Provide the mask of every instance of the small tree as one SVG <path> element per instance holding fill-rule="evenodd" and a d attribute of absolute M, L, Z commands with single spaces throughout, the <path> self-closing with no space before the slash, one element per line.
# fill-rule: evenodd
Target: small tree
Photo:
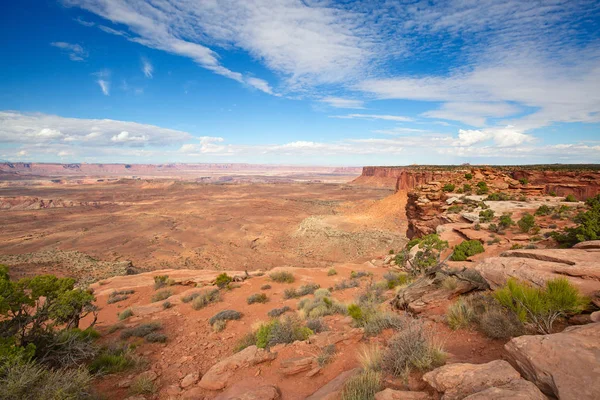
<path fill-rule="evenodd" d="M 478 189 L 477 190 L 477 194 L 480 195 L 486 194 L 489 192 L 489 188 L 486 182 L 482 181 L 479 181 L 477 185 Z"/>
<path fill-rule="evenodd" d="M 442 189 L 445 192 L 453 192 L 455 189 L 455 185 L 450 183 L 446 184 L 445 184 Z"/>
<path fill-rule="evenodd" d="M 471 173 L 467 173 L 464 175 L 465 179 L 470 180 L 474 177 L 473 176 Z"/>
<path fill-rule="evenodd" d="M 423 237 L 418 245 L 419 249 L 413 259 L 408 261 L 411 268 L 411 273 L 416 274 L 425 272 L 429 268 L 439 264 L 440 260 L 441 252 L 449 247 L 448 242 L 441 240 L 437 234 L 431 234 Z"/>
<path fill-rule="evenodd" d="M 493 221 L 494 215 L 495 214 L 493 210 L 487 209 L 488 210 L 484 210 L 479 213 L 479 218 L 480 222 L 484 222 L 484 223 Z"/>
<path fill-rule="evenodd" d="M 516 224 L 515 223 L 511 218 L 512 214 L 503 214 L 499 219 L 499 228 L 502 230 L 507 229 L 512 226 Z"/>
<path fill-rule="evenodd" d="M 525 213 L 523 216 L 517 223 L 522 232 L 527 233 L 535 226 L 535 217 L 529 213 Z"/>

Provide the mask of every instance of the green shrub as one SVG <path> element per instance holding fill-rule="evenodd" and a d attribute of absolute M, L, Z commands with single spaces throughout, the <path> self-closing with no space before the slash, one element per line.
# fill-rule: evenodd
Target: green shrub
<path fill-rule="evenodd" d="M 215 285 L 221 289 L 226 288 L 233 280 L 232 276 L 231 278 L 227 273 L 222 273 L 217 276 L 215 281 Z"/>
<path fill-rule="evenodd" d="M 389 271 L 382 277 L 386 280 L 386 285 L 388 289 L 392 289 L 398 286 L 404 285 L 405 284 L 409 282 L 409 278 L 408 274 L 402 273 L 397 273 Z"/>
<path fill-rule="evenodd" d="M 566 196 L 564 200 L 566 202 L 576 202 L 578 201 L 576 197 L 572 194 L 570 194 Z"/>
<path fill-rule="evenodd" d="M 455 330 L 457 329 L 466 328 L 472 323 L 475 318 L 475 314 L 473 309 L 469 303 L 462 298 L 460 298 L 450 306 L 446 315 L 447 322 L 450 327 Z"/>
<path fill-rule="evenodd" d="M 267 323 L 261 325 L 256 332 L 256 345 L 260 348 L 269 348 L 277 344 L 286 343 L 292 343 L 297 340 L 305 340 L 314 333 L 308 328 L 302 325 L 301 321 L 296 316 L 286 316 L 280 319 L 275 319 Z"/>
<path fill-rule="evenodd" d="M 134 315 L 133 311 L 129 308 L 122 311 L 122 312 L 118 314 L 118 319 L 120 320 L 124 320 Z"/>
<path fill-rule="evenodd" d="M 452 214 L 456 214 L 462 211 L 463 210 L 463 206 L 459 205 L 452 205 L 447 209 L 447 213 Z"/>
<path fill-rule="evenodd" d="M 356 322 L 361 323 L 363 322 L 364 318 L 362 311 L 362 310 L 359 305 L 353 304 L 352 304 L 348 306 L 348 313 L 351 318 Z"/>
<path fill-rule="evenodd" d="M 360 287 L 360 283 L 358 280 L 354 279 L 346 280 L 345 279 L 335 284 L 333 289 L 337 291 L 344 290 L 350 288 Z"/>
<path fill-rule="evenodd" d="M 472 191 L 472 186 L 469 184 L 464 184 L 463 187 L 463 192 L 466 193 L 471 193 Z"/>
<path fill-rule="evenodd" d="M 123 301 L 129 298 L 129 295 L 135 293 L 135 291 L 133 290 L 123 290 L 119 291 L 114 291 L 110 294 L 108 299 L 107 300 L 107 304 L 112 304 L 118 302 Z"/>
<path fill-rule="evenodd" d="M 268 298 L 266 294 L 264 293 L 257 293 L 252 295 L 247 298 L 247 304 L 261 303 L 265 303 L 268 302 Z"/>
<path fill-rule="evenodd" d="M 150 323 L 145 323 L 133 328 L 130 328 L 122 331 L 120 335 L 121 339 L 125 340 L 131 337 L 139 337 L 141 338 L 146 336 L 151 333 L 156 331 L 162 329 L 162 325 L 158 322 L 152 322 Z"/>
<path fill-rule="evenodd" d="M 221 297 L 220 293 L 218 289 L 211 289 L 203 292 L 200 292 L 195 295 L 192 301 L 192 309 L 197 310 L 202 309 L 210 304 L 215 303 L 221 301 Z"/>
<path fill-rule="evenodd" d="M 473 176 L 471 173 L 467 173 L 464 175 L 465 179 L 470 180 L 474 177 Z"/>
<path fill-rule="evenodd" d="M 542 205 L 536 210 L 535 215 L 538 216 L 543 216 L 550 215 L 552 211 L 551 208 L 546 205 Z"/>
<path fill-rule="evenodd" d="M 209 324 L 212 325 L 217 321 L 220 320 L 239 320 L 243 315 L 243 314 L 234 310 L 224 310 L 219 312 L 209 319 Z"/>
<path fill-rule="evenodd" d="M 509 195 L 505 193 L 499 192 L 497 193 L 493 193 L 488 195 L 488 197 L 484 200 L 489 201 L 507 201 L 511 199 Z"/>
<path fill-rule="evenodd" d="M 529 213 L 525 213 L 521 219 L 517 222 L 517 224 L 522 232 L 527 233 L 535 226 L 535 217 Z"/>
<path fill-rule="evenodd" d="M 348 379 L 345 383 L 342 391 L 341 398 L 343 400 L 375 400 L 375 394 L 382 389 L 381 378 L 381 373 L 368 370 L 360 373 Z"/>
<path fill-rule="evenodd" d="M 337 275 L 337 271 L 333 268 L 329 269 L 327 274 L 328 276 L 332 276 Z"/>
<path fill-rule="evenodd" d="M 499 219 L 499 230 L 503 230 L 507 229 L 512 226 L 516 224 L 515 223 L 511 218 L 512 214 L 503 214 Z"/>
<path fill-rule="evenodd" d="M 489 192 L 489 188 L 486 182 L 482 181 L 480 181 L 477 185 L 477 192 L 476 190 L 477 195 L 483 195 L 488 193 Z"/>
<path fill-rule="evenodd" d="M 495 214 L 493 210 L 489 209 L 481 211 L 480 210 L 479 216 L 479 220 L 484 223 L 491 222 L 493 219 Z"/>
<path fill-rule="evenodd" d="M 445 184 L 442 189 L 445 192 L 453 192 L 455 188 L 455 185 L 450 183 L 446 184 Z"/>
<path fill-rule="evenodd" d="M 152 302 L 156 302 L 160 301 L 165 300 L 174 294 L 173 293 L 171 290 L 167 289 L 166 290 L 162 290 L 154 294 L 151 299 Z"/>
<path fill-rule="evenodd" d="M 520 321 L 529 323 L 535 327 L 538 332 L 547 334 L 552 332 L 554 322 L 559 318 L 580 313 L 589 304 L 589 299 L 581 296 L 576 288 L 564 277 L 551 280 L 547 280 L 545 288 L 538 288 L 510 279 L 505 286 L 495 291 L 494 295 L 499 303 L 516 314 Z"/>
<path fill-rule="evenodd" d="M 414 322 L 399 332 L 389 341 L 383 357 L 383 362 L 384 370 L 396 376 L 407 378 L 411 370 L 428 371 L 445 363 L 446 355 L 443 351 L 440 346 L 433 341 L 431 334 L 426 332 L 421 324 Z"/>
<path fill-rule="evenodd" d="M 156 290 L 166 286 L 169 278 L 167 275 L 157 275 L 159 276 L 154 276 L 154 289 Z"/>
<path fill-rule="evenodd" d="M 289 288 L 284 291 L 284 299 L 288 299 L 301 297 L 307 295 L 312 294 L 321 287 L 317 284 L 312 283 L 304 285 L 296 289 Z"/>
<path fill-rule="evenodd" d="M 520 179 L 519 180 L 520 184 L 523 185 L 527 185 L 529 183 L 527 178 L 522 178 Z"/>
<path fill-rule="evenodd" d="M 574 220 L 578 225 L 572 228 L 567 228 L 563 233 L 555 233 L 552 235 L 561 245 L 570 247 L 579 242 L 593 240 L 600 240 L 600 195 L 597 196 L 586 201 L 586 206 L 590 207 L 588 211 L 578 214 Z M 569 207 L 563 207 L 568 211 Z M 559 210 L 561 213 L 567 211 Z"/>
<path fill-rule="evenodd" d="M 550 196 L 555 197 L 557 196 L 557 193 L 554 191 L 550 191 L 549 194 Z"/>
<path fill-rule="evenodd" d="M 128 345 L 118 345 L 112 346 L 104 347 L 89 365 L 90 372 L 94 374 L 111 374 L 121 372 L 127 369 L 134 367 L 139 361 Z"/>
<path fill-rule="evenodd" d="M 276 318 L 289 311 L 291 311 L 290 307 L 288 306 L 283 306 L 285 307 L 277 308 L 273 309 L 268 312 L 267 315 L 272 318 Z"/>
<path fill-rule="evenodd" d="M 293 274 L 289 272 L 283 271 L 277 271 L 279 272 L 274 272 L 268 275 L 274 281 L 280 283 L 292 283 L 296 280 Z"/>
<path fill-rule="evenodd" d="M 152 332 L 145 336 L 145 340 L 150 343 L 164 343 L 167 341 L 168 337 L 164 334 L 157 332 Z"/>
<path fill-rule="evenodd" d="M 455 247 L 451 259 L 454 261 L 466 261 L 470 257 L 477 254 L 483 253 L 485 250 L 483 246 L 479 240 L 471 240 L 467 241 L 464 241 Z"/>
<path fill-rule="evenodd" d="M 312 318 L 307 320 L 305 326 L 310 329 L 313 333 L 318 333 L 323 332 L 328 330 L 328 328 L 325 324 L 322 318 Z"/>
<path fill-rule="evenodd" d="M 421 237 L 417 245 L 419 249 L 410 263 L 410 272 L 415 275 L 423 272 L 429 268 L 438 264 L 440 260 L 440 255 L 442 251 L 448 248 L 448 242 L 441 240 L 437 234 L 432 234 Z"/>
<path fill-rule="evenodd" d="M 163 309 L 168 309 L 172 307 L 172 303 L 168 302 L 170 301 L 164 301 L 162 305 Z"/>

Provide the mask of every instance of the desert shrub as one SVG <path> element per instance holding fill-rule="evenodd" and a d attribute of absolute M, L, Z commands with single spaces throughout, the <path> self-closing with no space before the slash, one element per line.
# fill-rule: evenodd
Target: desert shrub
<path fill-rule="evenodd" d="M 510 249 L 510 250 L 514 250 L 523 249 L 524 247 L 523 245 L 519 244 L 513 244 Z"/>
<path fill-rule="evenodd" d="M 547 281 L 544 288 L 538 288 L 510 279 L 505 286 L 496 290 L 493 295 L 499 303 L 516 314 L 520 321 L 530 323 L 538 332 L 546 334 L 552 333 L 553 324 L 559 318 L 579 313 L 584 310 L 590 300 L 581 296 L 576 288 L 565 278 L 558 278 Z"/>
<path fill-rule="evenodd" d="M 168 309 L 172 307 L 172 303 L 168 302 L 170 301 L 164 301 L 162 305 L 163 309 Z"/>
<path fill-rule="evenodd" d="M 286 343 L 292 343 L 297 340 L 305 340 L 314 333 L 308 328 L 302 325 L 301 320 L 294 316 L 285 316 L 280 319 L 275 319 L 267 323 L 261 325 L 256 332 L 256 345 L 260 348 L 269 348 L 277 344 Z"/>
<path fill-rule="evenodd" d="M 243 315 L 243 314 L 237 311 L 233 310 L 224 310 L 219 312 L 209 319 L 209 324 L 212 325 L 217 321 L 220 320 L 239 320 Z"/>
<path fill-rule="evenodd" d="M 348 306 L 348 315 L 352 317 L 354 325 L 358 327 L 362 327 L 367 336 L 374 336 L 389 328 L 396 329 L 401 329 L 404 325 L 404 320 L 398 315 L 392 312 L 383 310 L 377 302 L 371 299 L 369 300 L 364 300 L 358 304 L 352 304 Z"/>
<path fill-rule="evenodd" d="M 413 260 L 409 262 L 410 266 L 409 270 L 414 275 L 421 273 L 433 266 L 437 265 L 440 261 L 440 256 L 442 251 L 448 248 L 448 242 L 441 240 L 437 234 L 432 234 L 422 237 L 417 244 L 419 250 L 417 251 Z"/>
<path fill-rule="evenodd" d="M 301 297 L 309 294 L 313 294 L 316 290 L 320 288 L 319 284 L 309 283 L 309 284 L 301 286 L 297 289 L 289 288 L 284 291 L 284 299 L 288 299 Z"/>
<path fill-rule="evenodd" d="M 489 188 L 486 182 L 482 181 L 479 181 L 477 185 L 477 192 L 476 190 L 477 195 L 483 195 L 488 193 L 489 192 Z"/>
<path fill-rule="evenodd" d="M 420 323 L 414 322 L 396 334 L 389 342 L 383 356 L 383 369 L 395 376 L 407 377 L 411 370 L 427 371 L 445 363 L 446 355 L 440 346 L 434 342 L 432 335 L 425 331 L 423 326 Z"/>
<path fill-rule="evenodd" d="M 264 293 L 255 293 L 247 298 L 247 304 L 261 303 L 265 303 L 268 302 L 268 298 L 266 294 Z"/>
<path fill-rule="evenodd" d="M 298 303 L 298 308 L 301 313 L 308 318 L 317 318 L 329 315 L 340 314 L 344 315 L 347 314 L 347 307 L 333 299 L 326 297 L 315 297 L 313 299 L 305 298 Z"/>
<path fill-rule="evenodd" d="M 527 233 L 535 226 L 535 217 L 529 213 L 525 213 L 521 219 L 517 222 L 517 224 L 522 232 Z"/>
<path fill-rule="evenodd" d="M 478 329 L 488 337 L 495 339 L 506 339 L 522 335 L 525 333 L 523 324 L 518 319 L 514 313 L 508 313 L 504 310 L 501 310 L 497 308 L 492 308 L 479 316 L 477 320 Z"/>
<path fill-rule="evenodd" d="M 144 337 L 147 342 L 152 343 L 165 343 L 168 339 L 167 335 L 157 332 L 152 332 L 150 333 Z"/>
<path fill-rule="evenodd" d="M 215 303 L 221 301 L 221 296 L 219 290 L 215 289 L 210 289 L 212 290 L 207 290 L 203 292 L 200 292 L 196 295 L 194 297 L 192 301 L 192 309 L 197 310 L 202 309 L 210 304 Z"/>
<path fill-rule="evenodd" d="M 260 289 L 263 290 L 267 290 L 272 288 L 273 287 L 269 284 L 266 284 L 262 285 Z"/>
<path fill-rule="evenodd" d="M 452 205 L 447 209 L 447 213 L 452 214 L 456 214 L 462 211 L 463 210 L 463 206 L 459 205 Z"/>
<path fill-rule="evenodd" d="M 403 285 L 409 282 L 409 278 L 408 274 L 402 273 L 397 273 L 389 271 L 383 276 L 386 281 L 387 288 L 390 289 Z"/>
<path fill-rule="evenodd" d="M 118 314 L 118 319 L 120 320 L 124 320 L 134 315 L 133 311 L 129 308 L 122 311 L 122 312 Z"/>
<path fill-rule="evenodd" d="M 574 195 L 572 194 L 570 194 L 566 196 L 564 200 L 566 202 L 576 202 L 578 201 Z"/>
<path fill-rule="evenodd" d="M 121 322 L 114 324 L 108 329 L 108 333 L 110 334 L 115 332 L 124 328 L 126 326 Z"/>
<path fill-rule="evenodd" d="M 550 215 L 552 211 L 551 208 L 546 205 L 542 205 L 536 210 L 535 215 L 538 216 L 543 216 Z"/>
<path fill-rule="evenodd" d="M 554 233 L 553 236 L 561 245 L 570 247 L 579 242 L 593 240 L 600 240 L 600 195 L 597 196 L 586 201 L 586 206 L 590 207 L 588 211 L 580 213 L 573 220 L 578 224 L 576 227 L 564 229 L 566 230 L 561 233 Z M 564 208 L 568 210 L 568 206 Z"/>
<path fill-rule="evenodd" d="M 256 335 L 254 332 L 248 332 L 243 336 L 239 340 L 236 345 L 234 351 L 238 352 L 250 346 L 256 345 L 257 340 Z"/>
<path fill-rule="evenodd" d="M 292 283 L 296 280 L 293 274 L 289 272 L 283 271 L 277 271 L 279 272 L 274 272 L 268 275 L 274 281 L 280 283 Z"/>
<path fill-rule="evenodd" d="M 325 324 L 322 318 L 312 318 L 307 320 L 305 326 L 315 333 L 318 333 L 323 332 L 328 330 L 328 328 Z"/>
<path fill-rule="evenodd" d="M 484 223 L 491 222 L 494 218 L 494 211 L 490 209 L 488 209 L 479 212 L 479 220 Z"/>
<path fill-rule="evenodd" d="M 371 344 L 369 345 L 363 345 L 359 350 L 357 354 L 357 359 L 361 367 L 366 371 L 381 371 L 382 367 L 382 360 L 383 354 L 381 348 L 376 344 Z"/>
<path fill-rule="evenodd" d="M 39 345 L 36 349 L 36 362 L 52 368 L 75 368 L 80 366 L 92 359 L 98 353 L 98 349 L 94 342 L 100 335 L 98 332 L 90 328 L 83 330 L 75 328 L 62 330 L 48 335 L 44 338 L 44 345 Z"/>
<path fill-rule="evenodd" d="M 465 179 L 470 180 L 474 177 L 473 176 L 471 173 L 467 173 L 464 175 Z"/>
<path fill-rule="evenodd" d="M 215 281 L 215 285 L 221 289 L 226 288 L 233 280 L 232 276 L 231 278 L 227 273 L 222 273 L 217 276 Z"/>
<path fill-rule="evenodd" d="M 448 183 L 444 185 L 442 189 L 445 192 L 453 192 L 455 188 L 455 185 L 450 183 Z"/>
<path fill-rule="evenodd" d="M 488 197 L 484 200 L 489 201 L 507 201 L 511 199 L 511 198 L 508 194 L 501 192 L 496 192 L 498 193 L 493 193 L 488 195 Z"/>
<path fill-rule="evenodd" d="M 500 232 L 500 227 L 496 224 L 494 223 L 490 223 L 488 226 L 488 230 L 491 232 L 498 233 Z"/>
<path fill-rule="evenodd" d="M 471 193 L 472 191 L 472 186 L 469 184 L 464 184 L 462 190 L 463 188 L 463 193 Z"/>
<path fill-rule="evenodd" d="M 160 301 L 165 300 L 174 294 L 173 293 L 171 290 L 167 289 L 166 290 L 162 290 L 157 292 L 152 296 L 151 300 L 152 302 L 156 302 Z"/>
<path fill-rule="evenodd" d="M 527 185 L 528 183 L 528 179 L 526 178 L 523 178 L 519 179 L 520 184 L 523 185 Z"/>
<path fill-rule="evenodd" d="M 120 372 L 133 367 L 139 362 L 139 360 L 128 345 L 114 345 L 112 346 L 104 347 L 89 365 L 90 372 L 94 374 L 110 374 Z"/>
<path fill-rule="evenodd" d="M 473 309 L 470 303 L 462 298 L 460 298 L 449 307 L 446 316 L 447 322 L 450 327 L 455 330 L 457 329 L 466 328 L 473 322 L 475 318 L 475 314 Z"/>
<path fill-rule="evenodd" d="M 277 308 L 273 309 L 268 312 L 267 315 L 272 318 L 276 318 L 289 311 L 291 311 L 290 307 L 288 306 L 283 306 L 285 307 Z"/>
<path fill-rule="evenodd" d="M 328 289 L 320 288 L 314 292 L 314 295 L 316 298 L 329 297 L 331 296 L 331 292 Z"/>
<path fill-rule="evenodd" d="M 456 289 L 458 285 L 458 279 L 454 276 L 448 276 L 441 281 L 441 286 L 446 289 L 452 291 Z"/>
<path fill-rule="evenodd" d="M 44 366 L 32 361 L 11 360 L 2 364 L 0 371 L 0 399 L 13 400 L 19 399 L 36 400 L 59 399 L 91 399 L 95 398 L 90 386 L 92 378 L 88 371 L 84 368 L 70 369 L 49 369 Z"/>
<path fill-rule="evenodd" d="M 407 250 L 403 250 L 403 251 L 395 255 L 394 260 L 395 265 L 400 266 L 398 267 L 403 267 L 405 266 L 408 255 L 408 251 Z"/>
<path fill-rule="evenodd" d="M 375 394 L 382 389 L 381 378 L 381 373 L 369 370 L 360 373 L 348 379 L 344 385 L 341 396 L 341 400 L 375 400 Z"/>
<path fill-rule="evenodd" d="M 332 276 L 337 275 L 337 271 L 333 268 L 329 269 L 327 274 L 328 276 Z"/>
<path fill-rule="evenodd" d="M 366 271 L 351 271 L 350 278 L 353 279 L 358 279 L 364 277 L 371 276 L 372 274 Z"/>
<path fill-rule="evenodd" d="M 475 223 L 475 224 L 473 228 L 474 230 L 479 231 L 481 229 L 481 225 L 479 223 Z"/>
<path fill-rule="evenodd" d="M 554 191 L 550 191 L 549 194 L 550 196 L 555 197 L 557 196 L 557 193 Z"/>
<path fill-rule="evenodd" d="M 167 286 L 167 281 L 168 283 L 169 277 L 166 275 L 157 275 L 159 276 L 154 276 L 154 289 L 157 290 L 163 287 Z"/>
<path fill-rule="evenodd" d="M 499 228 L 502 230 L 507 229 L 515 224 L 511 217 L 513 215 L 509 214 L 503 214 L 499 219 Z"/>
<path fill-rule="evenodd" d="M 332 359 L 336 353 L 336 348 L 335 344 L 331 344 L 324 347 L 323 348 L 321 352 L 317 358 L 317 362 L 320 367 L 322 367 L 329 363 Z"/>
<path fill-rule="evenodd" d="M 487 245 L 489 246 L 500 243 L 501 242 L 500 238 L 496 237 L 493 237 L 493 239 L 487 241 Z"/>
<path fill-rule="evenodd" d="M 112 304 L 118 302 L 123 301 L 129 298 L 129 295 L 134 293 L 136 291 L 132 290 L 124 290 L 120 291 L 114 291 L 110 294 L 108 299 L 107 300 L 107 304 Z"/>
<path fill-rule="evenodd" d="M 188 303 L 190 302 L 200 295 L 200 292 L 194 292 L 192 293 L 191 293 L 181 297 L 181 301 L 184 303 Z"/>
<path fill-rule="evenodd" d="M 143 374 L 135 379 L 131 384 L 129 391 L 132 395 L 154 394 L 157 390 L 155 383 L 151 380 L 149 376 Z"/>
<path fill-rule="evenodd" d="M 122 331 L 120 335 L 121 339 L 125 340 L 131 337 L 139 337 L 141 338 L 146 336 L 151 333 L 156 331 L 162 329 L 162 325 L 158 322 L 152 322 L 150 323 L 145 323 L 132 328 L 127 329 Z"/>
<path fill-rule="evenodd" d="M 485 250 L 483 246 L 479 240 L 467 240 L 469 241 L 464 241 L 455 247 L 451 259 L 454 261 L 465 261 L 470 257 L 477 254 L 483 253 Z"/>
<path fill-rule="evenodd" d="M 338 291 L 341 290 L 345 290 L 345 289 L 358 287 L 360 286 L 360 282 L 358 280 L 354 279 L 346 280 L 345 279 L 335 284 L 333 289 Z"/>

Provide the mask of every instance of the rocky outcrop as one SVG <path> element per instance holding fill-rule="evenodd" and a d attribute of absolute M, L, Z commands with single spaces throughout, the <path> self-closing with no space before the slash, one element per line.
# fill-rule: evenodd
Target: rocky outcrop
<path fill-rule="evenodd" d="M 522 250 L 507 251 L 501 254 L 501 257 L 494 257 L 483 260 L 474 267 L 490 285 L 492 290 L 505 284 L 509 278 L 513 278 L 531 283 L 538 286 L 544 286 L 546 281 L 560 277 L 566 278 L 584 294 L 595 298 L 600 290 L 600 259 L 596 250 L 592 248 L 586 248 L 585 242 L 580 244 L 580 248 L 564 249 Z"/>
<path fill-rule="evenodd" d="M 311 395 L 306 398 L 306 400 L 331 400 L 338 399 L 340 395 L 346 381 L 360 372 L 362 368 L 357 368 L 343 372 L 333 379 L 326 384 Z"/>
<path fill-rule="evenodd" d="M 515 179 L 527 179 L 530 185 L 541 186 L 543 193 L 547 194 L 553 192 L 560 196 L 574 195 L 578 200 L 583 200 L 600 194 L 600 172 L 596 171 L 559 171 L 541 170 L 518 170 L 511 173 Z"/>
<path fill-rule="evenodd" d="M 523 336 L 514 338 L 505 345 L 509 360 L 521 373 L 528 380 L 533 381 L 545 394 L 561 399 L 567 399 L 588 400 L 597 399 L 600 391 L 600 322 L 581 326 L 570 327 L 559 333 L 547 335 Z"/>
<path fill-rule="evenodd" d="M 545 396 L 536 387 L 523 381 L 520 375 L 508 362 L 501 360 L 497 360 L 484 364 L 473 364 L 461 363 L 445 365 L 425 374 L 422 378 L 439 392 L 443 393 L 443 400 L 458 400 L 467 398 L 492 399 L 492 394 L 496 396 L 512 393 L 514 398 L 531 399 L 545 399 Z"/>
<path fill-rule="evenodd" d="M 226 391 L 216 397 L 215 400 L 277 400 L 281 398 L 281 394 L 277 386 L 271 385 L 257 385 L 256 383 L 248 382 L 242 382 L 236 384 Z"/>
<path fill-rule="evenodd" d="M 531 382 L 522 379 L 518 379 L 498 387 L 492 387 L 464 398 L 464 400 L 547 400 L 548 398 L 538 389 L 536 385 Z"/>
<path fill-rule="evenodd" d="M 375 394 L 375 400 L 427 400 L 431 398 L 427 393 L 423 392 L 399 391 L 388 388 Z"/>
<path fill-rule="evenodd" d="M 227 358 L 212 366 L 200 380 L 199 387 L 210 390 L 219 390 L 225 388 L 229 383 L 235 371 L 240 368 L 251 366 L 275 359 L 277 353 L 271 353 L 263 349 L 260 349 L 255 346 L 250 346 L 245 349 Z"/>

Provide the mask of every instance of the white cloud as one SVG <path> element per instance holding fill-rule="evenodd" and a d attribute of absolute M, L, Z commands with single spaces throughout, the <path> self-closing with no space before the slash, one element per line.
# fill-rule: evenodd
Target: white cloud
<path fill-rule="evenodd" d="M 457 142 L 457 146 L 470 146 L 492 140 L 499 147 L 511 147 L 534 141 L 533 136 L 525 134 L 519 131 L 512 126 L 508 126 L 503 128 L 490 128 L 482 130 L 466 130 L 460 129 Z"/>
<path fill-rule="evenodd" d="M 245 82 L 249 85 L 266 93 L 270 94 L 274 94 L 272 89 L 267 81 L 257 78 L 251 77 L 247 77 L 246 79 L 245 77 Z"/>
<path fill-rule="evenodd" d="M 319 100 L 319 101 L 327 104 L 332 107 L 336 108 L 353 109 L 364 109 L 364 102 L 361 100 L 352 99 L 348 99 L 336 97 L 326 97 Z"/>
<path fill-rule="evenodd" d="M 109 96 L 110 94 L 110 83 L 107 81 L 102 79 L 98 79 L 97 82 L 101 89 L 104 95 Z"/>
<path fill-rule="evenodd" d="M 49 44 L 64 51 L 69 57 L 73 61 L 84 61 L 88 56 L 88 54 L 82 46 L 78 44 L 73 44 L 65 42 L 53 42 Z"/>
<path fill-rule="evenodd" d="M 147 58 L 142 58 L 142 70 L 146 78 L 153 78 L 153 72 L 154 70 L 152 65 L 149 60 L 145 59 Z"/>
<path fill-rule="evenodd" d="M 395 127 L 395 128 L 379 130 L 374 130 L 371 132 L 375 133 L 391 135 L 417 134 L 429 132 L 429 131 L 421 129 L 412 128 L 400 127 Z"/>
<path fill-rule="evenodd" d="M 123 143 L 145 143 L 148 141 L 148 137 L 145 135 L 133 135 L 126 131 L 121 131 L 121 132 L 113 136 L 112 136 L 111 140 L 112 142 Z"/>
<path fill-rule="evenodd" d="M 381 120 L 401 122 L 408 122 L 413 120 L 412 118 L 404 116 L 389 115 L 369 114 L 349 114 L 347 115 L 342 115 L 330 116 L 331 118 L 346 119 L 362 119 L 377 120 Z"/>

